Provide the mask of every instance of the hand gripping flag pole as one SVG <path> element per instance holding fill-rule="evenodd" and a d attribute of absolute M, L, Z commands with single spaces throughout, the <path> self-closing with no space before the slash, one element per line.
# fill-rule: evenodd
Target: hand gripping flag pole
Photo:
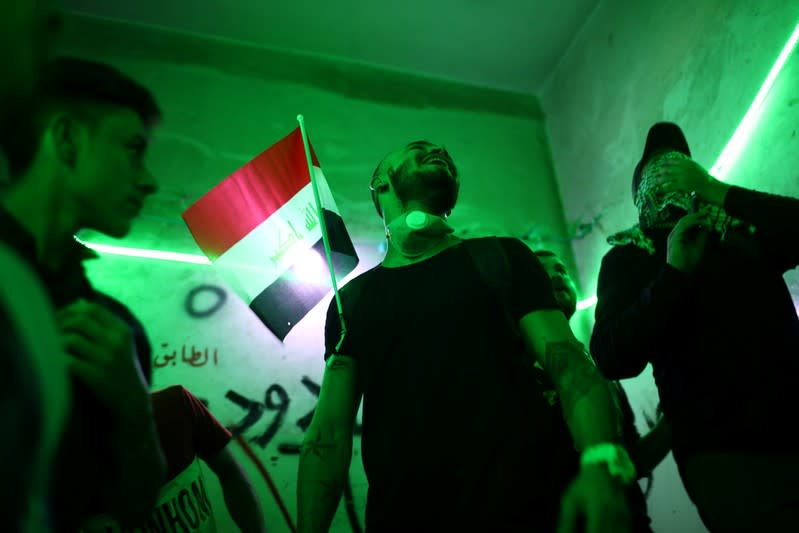
<path fill-rule="evenodd" d="M 309 142 L 305 125 L 304 117 L 300 114 L 297 118 L 300 128 L 313 192 L 317 211 L 319 218 L 324 248 L 330 273 L 340 324 L 341 333 L 340 338 L 336 346 L 335 352 L 338 353 L 343 343 L 346 333 L 346 328 L 340 296 L 332 260 L 331 249 L 325 220 L 323 213 L 317 180 L 314 172 Z"/>

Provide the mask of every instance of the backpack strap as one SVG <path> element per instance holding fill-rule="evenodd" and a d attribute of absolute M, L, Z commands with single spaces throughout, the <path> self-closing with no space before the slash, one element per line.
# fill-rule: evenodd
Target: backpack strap
<path fill-rule="evenodd" d="M 495 236 L 475 239 L 467 239 L 463 241 L 465 249 L 476 267 L 483 281 L 498 298 L 505 319 L 511 330 L 518 333 L 518 327 L 511 314 L 510 296 L 511 292 L 511 270 L 509 258 L 499 239 Z"/>
<path fill-rule="evenodd" d="M 535 424 L 536 444 L 530 453 L 539 454 L 538 461 L 540 478 L 535 481 L 543 487 L 551 487 L 553 492 L 562 490 L 559 469 L 561 464 L 550 455 L 557 445 L 553 433 L 553 412 L 544 396 L 542 385 L 536 377 L 534 359 L 524 345 L 518 322 L 513 318 L 511 310 L 512 284 L 512 272 L 510 259 L 500 239 L 496 237 L 468 239 L 463 241 L 465 249 L 480 275 L 482 281 L 494 295 L 500 307 L 509 334 L 514 335 L 519 348 L 497 356 L 505 358 L 510 367 L 509 385 L 514 389 L 520 405 L 527 418 L 526 423 Z"/>

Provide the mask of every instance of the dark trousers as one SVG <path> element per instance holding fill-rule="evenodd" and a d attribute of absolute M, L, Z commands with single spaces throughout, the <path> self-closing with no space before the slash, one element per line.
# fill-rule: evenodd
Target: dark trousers
<path fill-rule="evenodd" d="M 705 525 L 713 533 L 782 533 L 799 532 L 799 450 L 792 454 L 752 454 L 721 452 L 703 452 L 680 461 L 680 473 L 689 496 L 696 506 Z"/>

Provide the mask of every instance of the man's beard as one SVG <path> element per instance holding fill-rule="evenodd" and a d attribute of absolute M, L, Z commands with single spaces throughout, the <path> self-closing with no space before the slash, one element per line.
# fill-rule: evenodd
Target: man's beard
<path fill-rule="evenodd" d="M 558 305 L 568 320 L 573 316 L 576 311 L 576 299 L 568 295 L 557 292 L 555 294 Z"/>
<path fill-rule="evenodd" d="M 450 189 L 455 185 L 456 180 L 451 171 L 441 166 L 426 165 L 425 168 L 418 168 L 413 170 L 408 177 L 426 189 Z"/>

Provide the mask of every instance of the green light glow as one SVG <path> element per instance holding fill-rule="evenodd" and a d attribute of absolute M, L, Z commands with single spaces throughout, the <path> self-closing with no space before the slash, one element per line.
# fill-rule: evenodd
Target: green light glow
<path fill-rule="evenodd" d="M 741 122 L 709 172 L 718 179 L 724 181 L 749 139 L 754 128 L 762 113 L 762 105 L 773 84 L 799 41 L 799 25 L 797 25 L 785 46 L 779 55 L 776 61 Z M 80 241 L 88 247 L 98 252 L 119 255 L 209 265 L 210 261 L 205 256 L 197 255 L 104 245 Z M 583 310 L 593 307 L 597 302 L 597 296 L 595 295 L 577 302 L 577 310 Z"/>
<path fill-rule="evenodd" d="M 597 295 L 592 296 L 592 297 L 579 301 L 576 306 L 576 310 L 578 311 L 589 308 L 593 306 L 597 303 Z"/>
<path fill-rule="evenodd" d="M 298 250 L 288 262 L 291 266 L 296 280 L 317 285 L 323 285 L 328 282 L 330 277 L 328 264 L 322 256 L 314 250 L 310 248 L 303 248 Z"/>
<path fill-rule="evenodd" d="M 200 255 L 150 250 L 146 249 L 133 248 L 99 244 L 88 242 L 75 238 L 82 244 L 91 249 L 101 253 L 162 260 L 209 265 L 211 264 L 207 257 Z"/>
<path fill-rule="evenodd" d="M 799 40 L 799 24 L 798 24 L 777 59 L 741 122 L 738 126 L 709 173 L 719 180 L 724 181 L 749 139 L 762 113 L 762 105 L 773 84 Z M 597 303 L 597 297 L 594 295 L 589 298 L 580 301 L 577 305 L 577 310 L 590 308 Z"/>
<path fill-rule="evenodd" d="M 776 61 L 741 122 L 714 165 L 710 170 L 710 174 L 723 182 L 726 178 L 729 171 L 735 163 L 750 137 L 762 113 L 762 105 L 773 84 L 796 45 L 799 38 L 799 24 L 795 29 Z"/>

